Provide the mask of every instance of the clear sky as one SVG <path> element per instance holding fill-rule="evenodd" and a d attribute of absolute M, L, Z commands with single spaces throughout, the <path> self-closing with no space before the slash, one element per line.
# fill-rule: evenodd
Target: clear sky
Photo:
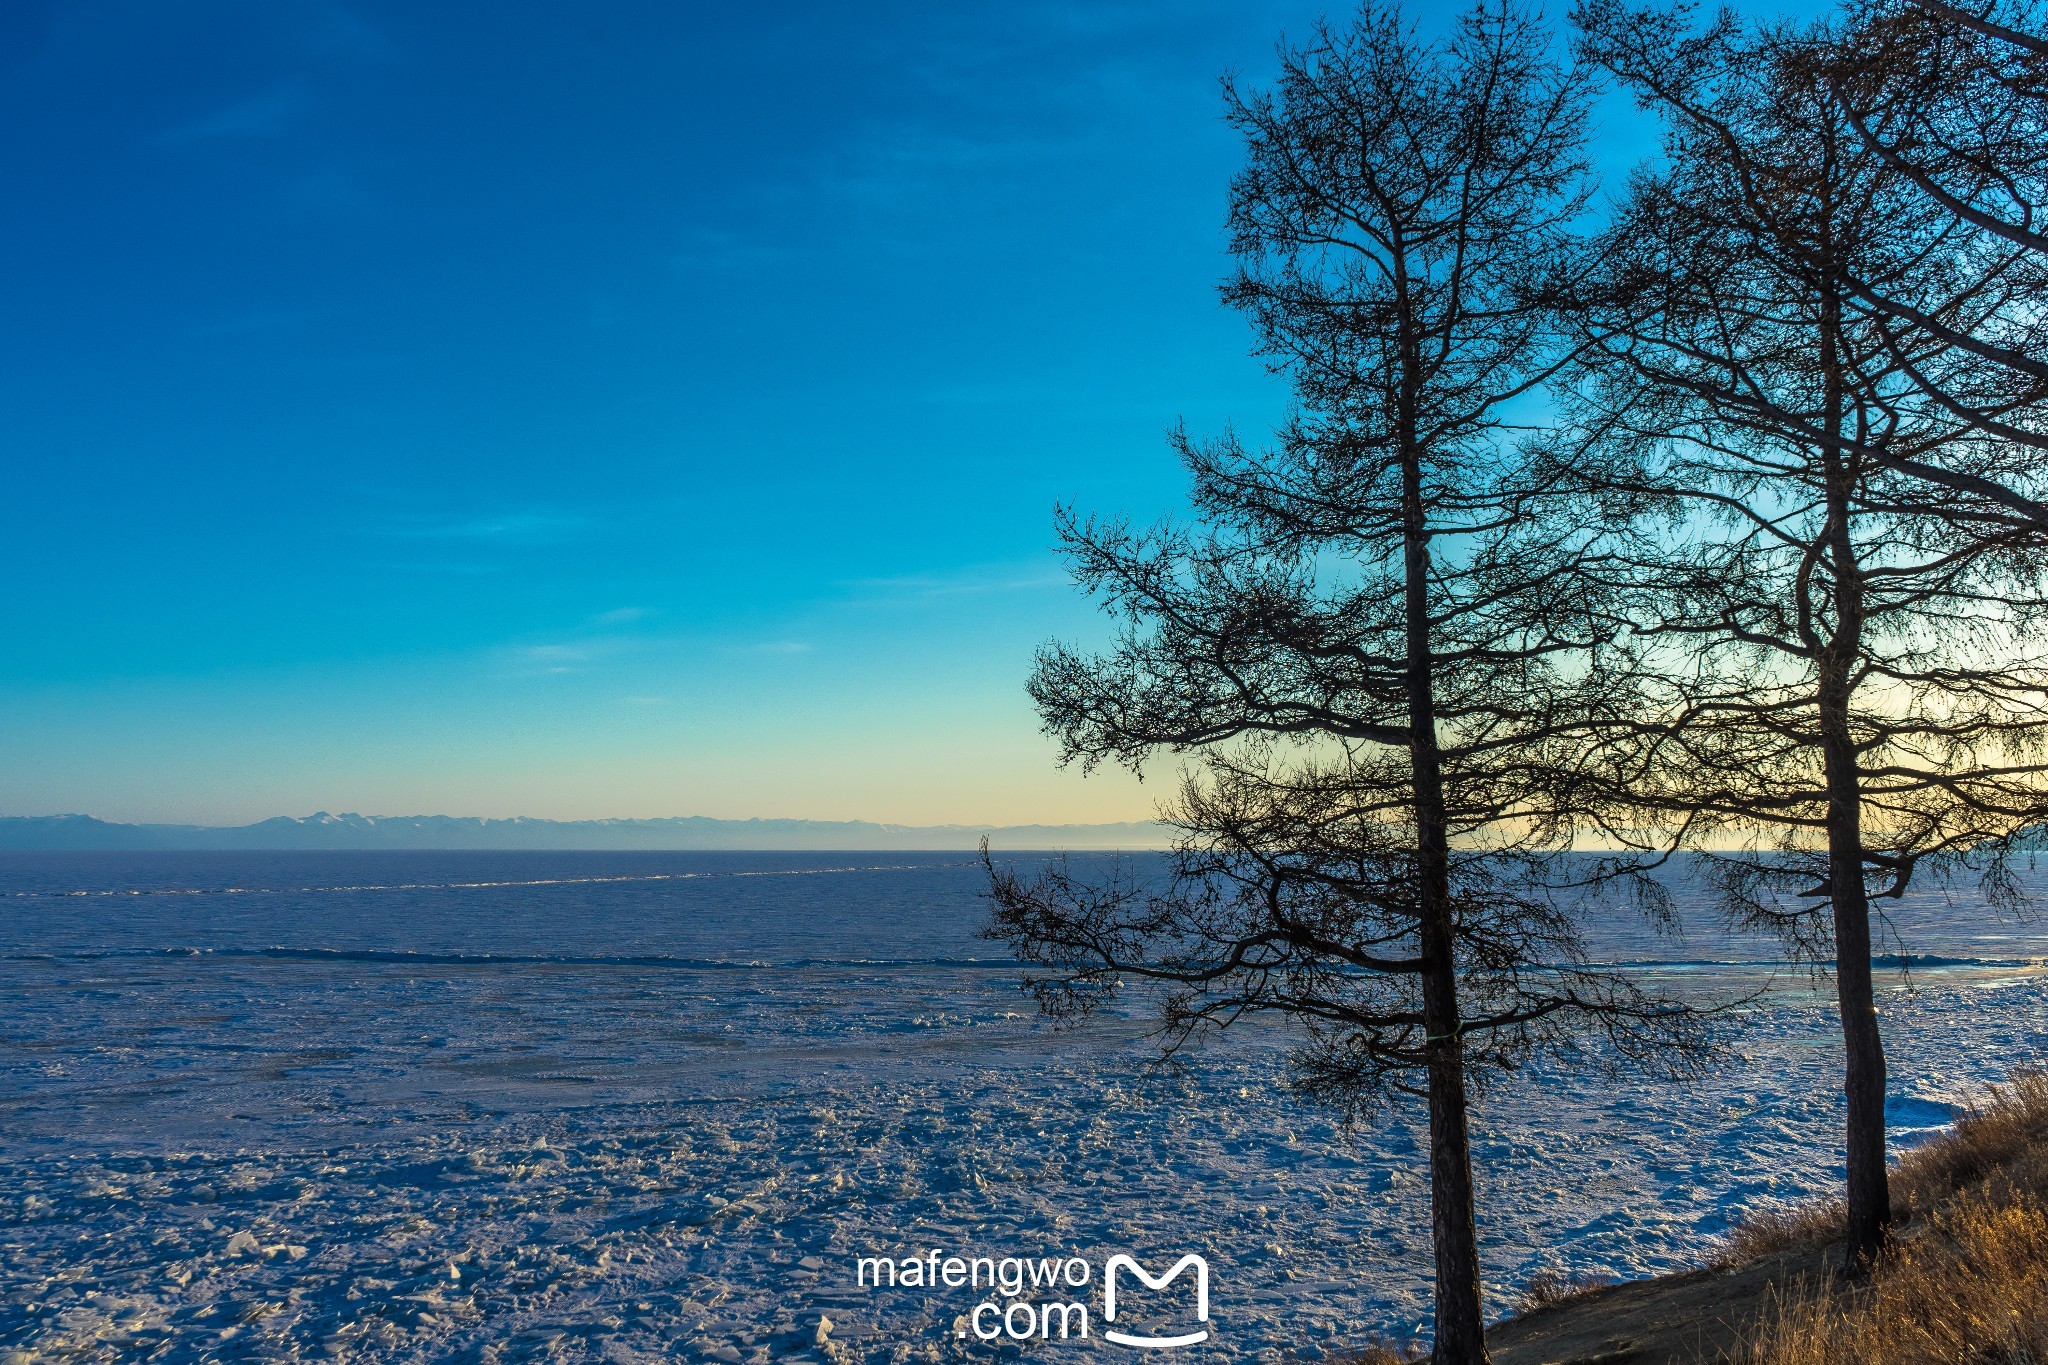
<path fill-rule="evenodd" d="M 0 811 L 224 823 L 311 810 L 579 817 L 699 814 L 993 823 L 1143 818 L 1157 792 L 1116 774 L 1056 773 L 1021 687 L 1036 642 L 1096 630 L 1048 551 L 1054 503 L 1157 516 L 1181 494 L 1164 429 L 1268 426 L 1284 399 L 1217 301 L 1225 188 L 1238 151 L 1219 119 L 1218 73 L 1265 74 L 1281 31 L 1301 32 L 1326 7 L 1287 0 L 709 4 L 656 1 L 7 0 L 0 8 L 0 432 L 6 467 L 0 552 Z M 1605 134 L 1609 160 L 1648 146 L 1624 117 Z"/>

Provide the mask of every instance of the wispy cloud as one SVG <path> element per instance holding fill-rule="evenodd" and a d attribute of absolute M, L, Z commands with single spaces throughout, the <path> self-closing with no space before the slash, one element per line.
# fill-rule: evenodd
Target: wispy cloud
<path fill-rule="evenodd" d="M 491 655 L 507 675 L 529 677 L 601 672 L 635 658 L 642 658 L 670 643 L 637 634 L 610 632 L 585 634 L 577 633 L 561 639 L 505 643 L 492 650 Z M 648 705 L 665 702 L 666 698 L 641 695 L 624 698 L 629 704 Z"/>
<path fill-rule="evenodd" d="M 578 671 L 592 658 L 590 649 L 578 644 L 551 643 L 517 647 L 512 653 L 516 662 L 524 665 L 528 671 L 549 674 L 560 674 Z"/>
<path fill-rule="evenodd" d="M 246 141 L 277 137 L 287 133 L 313 106 L 311 93 L 301 85 L 286 85 L 221 107 L 198 117 L 163 130 L 156 140 L 168 146 L 210 141 Z"/>
<path fill-rule="evenodd" d="M 630 624 L 646 619 L 653 614 L 648 608 L 627 606 L 613 609 L 597 614 L 589 619 L 592 624 L 600 626 L 618 626 Z"/>
<path fill-rule="evenodd" d="M 396 56 L 396 50 L 387 34 L 375 26 L 351 5 L 323 4 L 308 9 L 300 38 L 309 51 L 324 57 L 388 60 Z"/>
<path fill-rule="evenodd" d="M 1014 567 L 972 566 L 966 568 L 928 573 L 844 580 L 840 586 L 860 594 L 891 600 L 921 600 L 1035 590 L 1063 585 L 1068 581 L 1065 575 L 1050 567 Z"/>
<path fill-rule="evenodd" d="M 272 334 L 296 330 L 309 323 L 330 315 L 332 310 L 306 310 L 300 309 L 253 312 L 224 317 L 196 324 L 189 329 L 188 336 L 195 340 L 225 339 Z"/>
<path fill-rule="evenodd" d="M 693 225 L 685 228 L 668 263 L 673 270 L 685 276 L 736 276 L 775 267 L 800 256 L 803 252 L 797 244 L 771 242 L 758 234 L 730 231 L 703 225 Z"/>
<path fill-rule="evenodd" d="M 430 560 L 426 559 L 380 560 L 365 561 L 367 565 L 400 573 L 436 574 L 464 576 L 478 576 L 502 574 L 508 571 L 508 566 L 502 563 L 492 563 L 469 560 Z"/>
<path fill-rule="evenodd" d="M 590 518 L 575 514 L 540 511 L 515 511 L 498 513 L 408 513 L 391 515 L 372 524 L 369 530 L 374 534 L 399 537 L 509 544 L 554 543 L 579 537 L 590 527 Z"/>

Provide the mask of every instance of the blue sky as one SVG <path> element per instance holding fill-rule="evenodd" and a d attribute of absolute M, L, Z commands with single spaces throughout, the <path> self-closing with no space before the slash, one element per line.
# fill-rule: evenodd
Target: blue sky
<path fill-rule="evenodd" d="M 1323 5 L 1192 0 L 985 4 L 327 3 L 310 0 L 12 0 L 0 9 L 0 271 L 0 437 L 8 448 L 0 639 L 0 814 L 80 810 L 111 818 L 227 822 L 318 809 L 565 817 L 687 814 L 980 822 L 1142 818 L 1158 792 L 1121 776 L 1057 773 L 1020 687 L 1037 641 L 1096 629 L 1047 550 L 1055 501 L 1156 516 L 1181 493 L 1164 429 L 1267 426 L 1283 401 L 1212 289 L 1225 270 L 1221 210 L 1238 151 L 1219 120 L 1218 73 L 1264 74 L 1281 31 L 1304 31 Z M 1602 149 L 1616 159 L 1648 146 L 1621 110 Z"/>

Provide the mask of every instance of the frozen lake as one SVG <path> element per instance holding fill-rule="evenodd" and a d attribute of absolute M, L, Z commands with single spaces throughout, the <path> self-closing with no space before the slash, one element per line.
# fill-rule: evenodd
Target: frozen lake
<path fill-rule="evenodd" d="M 0 1359 L 921 1360 L 989 1352 L 954 1323 L 988 1295 L 965 1288 L 856 1285 L 857 1257 L 1103 1257 L 1126 1250 L 1157 1270 L 1188 1250 L 1210 1262 L 1213 1339 L 1195 1354 L 1269 1360 L 1373 1332 L 1404 1339 L 1426 1320 L 1427 1211 L 1407 1112 L 1346 1134 L 1277 1093 L 1285 1037 L 1266 1032 L 1203 1051 L 1178 1075 L 1147 1071 L 1151 1049 L 1130 1020 L 1056 1034 L 1033 1017 L 1001 948 L 981 941 L 980 868 L 961 854 L 94 854 L 0 855 Z M 1743 1207 L 1818 1193 L 1838 1179 L 1839 1050 L 1830 1009 L 1795 976 L 1757 1007 L 1725 1066 L 1694 1087 L 1533 1074 L 1479 1105 L 1476 1132 L 1489 1286 L 1496 1312 L 1539 1265 L 1629 1276 L 1683 1265 Z M 1923 956 L 1909 990 L 1890 972 L 1883 1004 L 1901 1134 L 1943 1122 L 1956 1096 L 2048 1052 L 2048 932 L 1926 893 L 1896 909 L 1903 946 Z M 1713 990 L 1766 980 L 1773 945 L 1698 932 L 1677 943 L 1615 919 L 1594 935 L 1597 954 Z M 1068 1343 L 1069 1358 L 1134 1357 L 1121 1347 Z"/>

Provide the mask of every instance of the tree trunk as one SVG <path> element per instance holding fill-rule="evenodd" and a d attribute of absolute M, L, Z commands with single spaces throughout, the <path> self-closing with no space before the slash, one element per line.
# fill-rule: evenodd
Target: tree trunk
<path fill-rule="evenodd" d="M 1404 439 L 1402 465 L 1404 516 L 1403 547 L 1406 677 L 1419 889 L 1419 945 L 1424 965 L 1421 979 L 1427 1056 L 1432 1224 L 1436 1268 L 1433 1361 L 1437 1365 L 1487 1365 L 1469 1138 L 1461 1022 L 1448 875 L 1448 824 L 1434 717 L 1433 660 L 1429 629 L 1428 539 L 1422 499 L 1419 451 Z M 1412 430 L 1404 402 L 1403 426 Z"/>
<path fill-rule="evenodd" d="M 1846 442 L 1840 343 L 1841 311 L 1839 293 L 1829 289 L 1822 298 L 1821 354 L 1830 443 L 1823 451 L 1828 509 L 1826 544 L 1833 611 L 1833 632 L 1819 658 L 1818 708 L 1826 782 L 1830 904 L 1833 916 L 1838 1006 L 1845 1047 L 1846 1253 L 1851 1271 L 1865 1273 L 1883 1252 L 1892 1226 L 1885 1147 L 1886 1064 L 1873 994 L 1870 921 L 1860 817 L 1861 759 L 1849 721 L 1853 674 L 1861 652 L 1864 613 L 1862 577 L 1849 527 L 1849 487 L 1856 475 L 1849 462 L 1861 454 L 1862 424 L 1853 451 Z"/>
<path fill-rule="evenodd" d="M 1466 1102 L 1466 1093 L 1455 974 L 1435 965 L 1437 951 L 1424 948 L 1433 961 L 1423 977 L 1424 1019 L 1430 1037 L 1428 1070 L 1432 1228 L 1436 1271 L 1433 1361 L 1438 1365 L 1487 1365 Z M 1435 939 L 1448 958 L 1449 935 L 1441 932 L 1424 934 L 1425 944 Z"/>
<path fill-rule="evenodd" d="M 1884 1040 L 1878 1031 L 1878 1009 L 1870 981 L 1870 896 L 1864 887 L 1864 807 L 1861 760 L 1849 727 L 1849 679 L 1840 639 L 1846 631 L 1856 640 L 1862 631 L 1853 564 L 1836 563 L 1837 645 L 1821 672 L 1821 752 L 1827 764 L 1827 898 L 1835 916 L 1835 1000 L 1841 1012 L 1842 1090 L 1847 1103 L 1843 1150 L 1847 1163 L 1849 1269 L 1866 1272 L 1882 1251 L 1892 1223 L 1892 1201 L 1884 1166 Z"/>
<path fill-rule="evenodd" d="M 1887 1069 L 1873 993 L 1868 903 L 1863 884 L 1860 839 L 1843 827 L 1857 824 L 1852 770 L 1848 797 L 1836 797 L 1835 762 L 1829 761 L 1831 894 L 1833 903 L 1838 1003 L 1845 1046 L 1847 1250 L 1851 1270 L 1866 1272 L 1885 1248 L 1891 1225 L 1886 1154 L 1885 1104 Z"/>

